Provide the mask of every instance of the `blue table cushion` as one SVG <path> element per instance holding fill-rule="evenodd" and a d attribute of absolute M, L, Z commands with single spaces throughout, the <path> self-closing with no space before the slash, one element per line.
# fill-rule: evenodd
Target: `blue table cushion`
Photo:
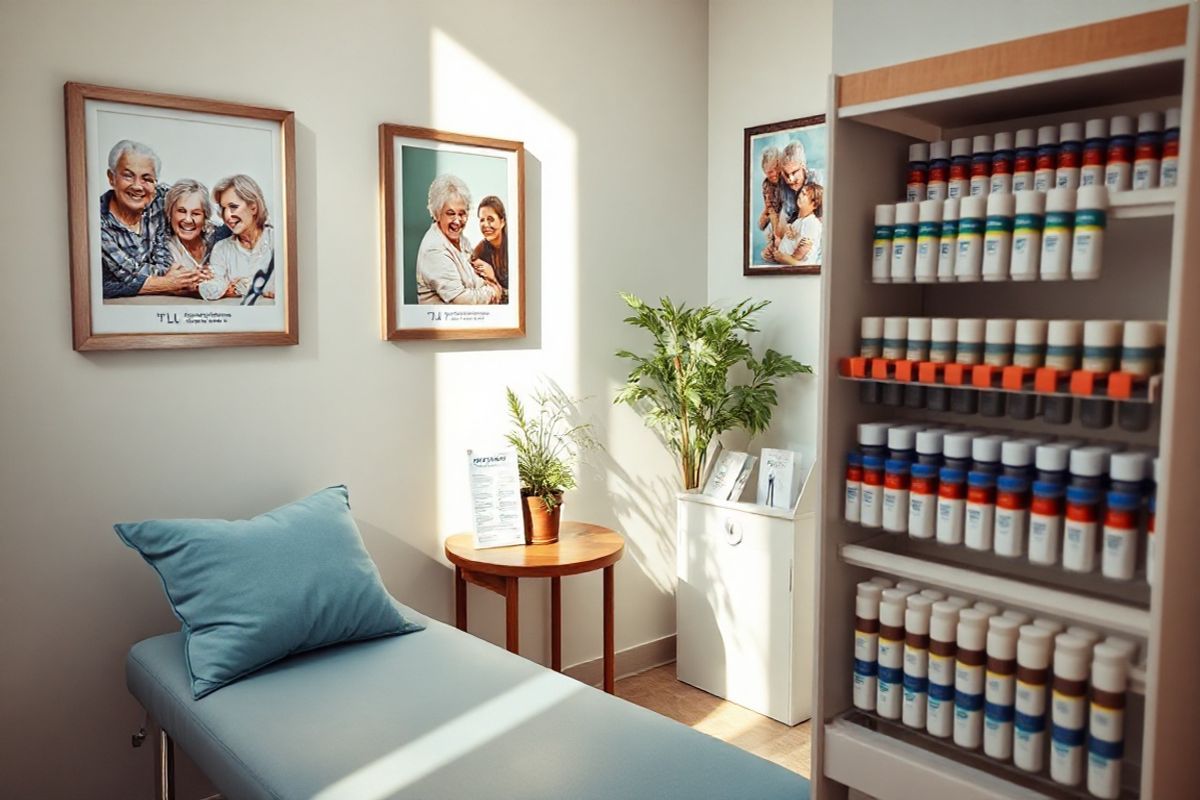
<path fill-rule="evenodd" d="M 428 623 L 425 633 L 337 646 L 289 658 L 197 701 L 190 695 L 181 634 L 162 635 L 136 644 L 127 657 L 127 682 L 132 693 L 229 800 L 317 798 L 321 800 L 416 800 L 490 797 L 496 800 L 697 800 L 701 798 L 754 798 L 758 800 L 809 800 L 809 783 L 803 777 L 660 715 L 604 693 L 436 621 L 426 620 L 406 610 L 405 615 Z"/>

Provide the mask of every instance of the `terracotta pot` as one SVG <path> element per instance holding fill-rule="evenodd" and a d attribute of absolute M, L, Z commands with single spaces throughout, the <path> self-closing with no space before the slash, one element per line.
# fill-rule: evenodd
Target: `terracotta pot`
<path fill-rule="evenodd" d="M 562 504 L 562 492 L 555 492 L 556 503 L 552 511 L 547 511 L 545 503 L 541 496 L 533 496 L 523 495 L 523 510 L 525 537 L 526 544 L 548 544 L 556 542 L 559 536 L 560 520 Z"/>

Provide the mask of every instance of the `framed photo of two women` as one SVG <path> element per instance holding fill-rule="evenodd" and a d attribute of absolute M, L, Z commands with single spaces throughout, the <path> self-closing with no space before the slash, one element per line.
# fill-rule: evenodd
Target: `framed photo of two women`
<path fill-rule="evenodd" d="M 73 336 L 76 351 L 252 345 L 286 345 L 298 342 L 295 202 L 294 123 L 293 112 L 217 101 L 68 82 L 64 87 L 66 107 Z"/>
<path fill-rule="evenodd" d="M 525 335 L 524 206 L 524 146 L 519 142 L 485 138 L 385 123 L 379 128 L 383 246 L 383 336 L 389 340 L 514 338 Z"/>

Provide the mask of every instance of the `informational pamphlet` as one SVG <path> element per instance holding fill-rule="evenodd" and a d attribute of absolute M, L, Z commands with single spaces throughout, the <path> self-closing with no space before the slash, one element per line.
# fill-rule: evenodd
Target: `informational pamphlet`
<path fill-rule="evenodd" d="M 795 455 L 792 451 L 764 448 L 762 452 L 758 480 L 757 504 L 777 508 L 790 509 L 794 503 L 795 484 L 794 477 L 796 473 Z"/>
<path fill-rule="evenodd" d="M 725 450 L 720 453 L 702 493 L 721 500 L 728 500 L 731 495 L 748 457 L 747 453 Z"/>
<path fill-rule="evenodd" d="M 524 528 L 516 450 L 510 448 L 486 453 L 468 449 L 469 478 L 474 520 L 474 546 L 478 549 L 525 544 Z"/>
<path fill-rule="evenodd" d="M 742 495 L 745 486 L 753 470 L 753 468 L 758 459 L 753 456 L 747 456 L 740 473 L 734 485 L 729 499 L 733 501 L 739 501 Z"/>

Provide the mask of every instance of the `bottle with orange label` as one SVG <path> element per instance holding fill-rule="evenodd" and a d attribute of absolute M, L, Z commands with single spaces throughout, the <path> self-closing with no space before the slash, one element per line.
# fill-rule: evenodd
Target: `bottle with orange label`
<path fill-rule="evenodd" d="M 1026 533 L 1029 525 L 1030 501 L 1028 490 L 1029 484 L 1025 478 L 1005 475 L 998 478 L 996 482 L 997 487 L 993 551 L 998 555 L 1011 558 L 1020 556 L 1024 553 Z"/>
<path fill-rule="evenodd" d="M 1112 191 L 1126 191 L 1132 188 L 1132 169 L 1134 149 L 1134 122 L 1130 116 L 1119 115 L 1112 118 L 1109 127 L 1109 136 L 1105 170 L 1105 185 Z"/>
<path fill-rule="evenodd" d="M 991 550 L 995 522 L 996 478 L 991 472 L 973 471 L 968 474 L 964 526 L 964 544 L 970 549 L 982 551 Z"/>
<path fill-rule="evenodd" d="M 1059 547 L 1062 536 L 1064 517 L 1063 503 L 1065 491 L 1062 485 L 1053 482 L 1035 481 L 1032 486 L 1030 511 L 1028 559 L 1031 563 L 1043 565 L 1052 565 L 1058 562 Z"/>
<path fill-rule="evenodd" d="M 972 140 L 966 137 L 953 139 L 951 143 L 951 156 L 947 194 L 948 198 L 961 198 L 969 195 L 970 185 L 970 174 L 972 159 Z"/>
<path fill-rule="evenodd" d="M 846 521 L 856 523 L 860 522 L 860 500 L 862 476 L 862 456 L 856 452 L 850 452 L 847 457 L 847 463 L 845 479 L 845 510 L 844 514 Z"/>
<path fill-rule="evenodd" d="M 1036 140 L 1037 132 L 1033 129 L 1021 129 L 1016 132 L 1012 182 L 1012 192 L 1021 192 L 1033 189 L 1037 155 Z"/>
<path fill-rule="evenodd" d="M 1089 119 L 1085 125 L 1085 136 L 1082 154 L 1082 166 L 1080 172 L 1080 186 L 1104 185 L 1105 166 L 1108 143 L 1108 120 L 1104 118 Z"/>
<path fill-rule="evenodd" d="M 1114 491 L 1107 494 L 1101 562 L 1101 574 L 1105 577 L 1117 580 L 1127 581 L 1133 578 L 1135 570 L 1138 545 L 1139 523 L 1138 519 L 1142 500 L 1138 495 Z"/>
<path fill-rule="evenodd" d="M 938 489 L 938 475 L 939 469 L 935 464 L 919 463 L 912 465 L 910 473 L 908 531 L 910 537 L 924 539 L 932 539 L 935 534 L 937 515 Z"/>

